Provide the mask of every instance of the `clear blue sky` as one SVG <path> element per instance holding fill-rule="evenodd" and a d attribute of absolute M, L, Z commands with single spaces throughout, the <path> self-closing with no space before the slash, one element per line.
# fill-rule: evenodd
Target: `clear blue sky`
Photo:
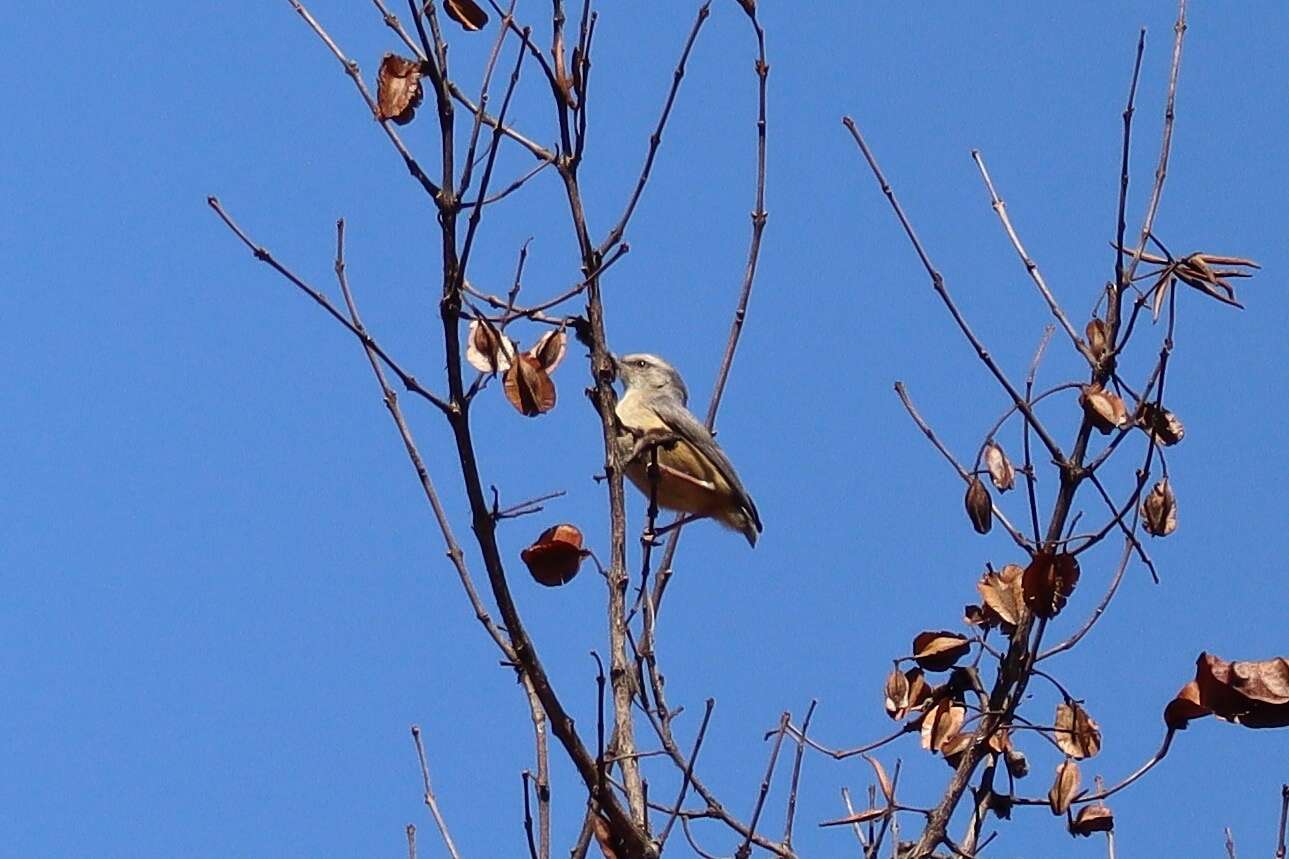
<path fill-rule="evenodd" d="M 407 821 L 422 826 L 422 856 L 442 856 L 423 809 L 408 725 L 422 724 L 443 808 L 465 856 L 522 855 L 519 770 L 532 764 L 523 698 L 470 615 L 361 353 L 349 336 L 243 250 L 204 205 L 216 193 L 261 243 L 329 290 L 336 217 L 350 221 L 350 273 L 370 327 L 427 382 L 438 374 L 434 216 L 330 55 L 284 2 L 175 6 L 30 4 L 0 32 L 11 83 L 0 92 L 8 132 L 0 135 L 3 476 L 0 480 L 0 854 L 7 856 L 398 856 Z M 771 76 L 769 226 L 749 322 L 720 419 L 720 436 L 759 504 L 767 529 L 756 551 L 714 526 L 689 529 L 661 627 L 661 655 L 686 744 L 708 695 L 718 702 L 700 766 L 733 811 L 749 813 L 767 750 L 760 733 L 818 696 L 814 733 L 824 742 L 850 746 L 890 730 L 879 697 L 883 675 L 919 629 L 954 628 L 984 563 L 1016 561 L 1003 536 L 975 537 L 961 512 L 962 486 L 904 416 L 890 385 L 903 378 L 924 413 L 964 457 L 1003 406 L 1001 397 L 943 312 L 838 118 L 856 116 L 966 312 L 1013 378 L 1022 376 L 1047 314 L 997 224 L 967 152 L 981 148 L 1019 229 L 1055 291 L 1081 321 L 1110 272 L 1120 117 L 1138 26 L 1147 26 L 1131 213 L 1139 219 L 1156 149 L 1174 10 L 1171 2 L 1039 5 L 766 3 Z M 1187 38 L 1171 174 L 1157 227 L 1172 248 L 1249 254 L 1265 264 L 1238 313 L 1186 293 L 1168 391 L 1189 432 L 1169 458 L 1181 504 L 1179 532 L 1152 545 L 1164 583 L 1134 567 L 1105 621 L 1056 668 L 1105 729 L 1105 751 L 1084 770 L 1115 780 L 1150 755 L 1162 735 L 1161 710 L 1205 648 L 1231 659 L 1286 654 L 1286 428 L 1285 157 L 1289 32 L 1282 3 L 1196 4 Z M 747 24 L 733 0 L 717 0 L 690 67 L 657 167 L 606 291 L 612 346 L 664 354 L 683 371 L 700 405 L 709 393 L 745 258 L 753 174 L 754 77 Z M 543 515 L 505 527 L 517 599 L 564 697 L 585 727 L 595 723 L 591 647 L 603 649 L 603 590 L 592 573 L 553 591 L 528 582 L 516 553 L 550 521 L 573 521 L 606 546 L 597 421 L 583 400 L 580 349 L 569 352 L 554 413 L 526 422 L 489 390 L 475 411 L 486 476 L 511 499 L 568 489 Z M 1217 854 L 1229 824 L 1243 855 L 1269 854 L 1289 734 L 1197 722 L 1151 777 L 1117 800 L 1120 856 Z M 606 4 L 598 28 L 586 189 L 592 230 L 601 234 L 620 211 L 697 4 Z M 522 239 L 533 235 L 525 295 L 548 296 L 578 279 L 573 245 L 553 175 L 486 218 L 471 280 L 503 290 Z M 839 813 L 839 786 L 863 792 L 865 765 L 807 758 L 798 841 L 805 856 L 844 855 L 850 836 L 813 825 Z M 370 76 L 394 40 L 367 4 L 320 0 L 311 6 Z M 1041 809 L 1017 813 L 990 856 L 1101 856 L 1101 842 L 1075 842 Z M 435 415 L 413 403 L 408 409 L 462 538 L 470 536 L 447 436 Z M 885 752 L 905 759 L 908 803 L 931 803 L 949 771 L 908 741 Z M 556 755 L 556 853 L 574 837 L 582 803 Z M 513 116 L 541 140 L 553 138 L 546 92 L 530 75 Z M 1082 620 L 1112 572 L 1110 552 L 1089 560 L 1064 626 Z M 490 38 L 451 29 L 452 55 L 471 88 Z M 1055 763 L 1031 736 L 1030 795 L 1045 793 Z M 1041 378 L 1054 383 L 1078 367 L 1058 337 Z M 429 116 L 407 129 L 407 141 L 434 163 Z M 1069 440 L 1077 418 L 1070 403 L 1051 420 Z M 520 12 L 536 22 L 549 6 L 531 1 Z M 507 153 L 503 177 L 531 163 Z"/>

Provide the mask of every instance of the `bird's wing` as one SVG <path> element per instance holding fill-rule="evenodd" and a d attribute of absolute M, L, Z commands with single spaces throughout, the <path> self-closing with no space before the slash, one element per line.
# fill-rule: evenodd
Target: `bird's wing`
<path fill-rule="evenodd" d="M 673 398 L 661 397 L 651 404 L 655 413 L 667 426 L 670 431 L 693 447 L 714 464 L 734 492 L 738 501 L 746 509 L 759 532 L 761 524 L 757 508 L 741 482 L 732 464 L 714 439 L 710 431 L 684 406 Z"/>

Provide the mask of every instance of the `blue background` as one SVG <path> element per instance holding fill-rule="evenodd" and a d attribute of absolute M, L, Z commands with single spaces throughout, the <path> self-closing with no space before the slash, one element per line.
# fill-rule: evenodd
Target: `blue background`
<path fill-rule="evenodd" d="M 0 570 L 0 853 L 9 856 L 403 856 L 405 823 L 421 826 L 421 856 L 442 855 L 423 807 L 408 724 L 423 725 L 437 790 L 463 856 L 522 855 L 519 770 L 533 765 L 526 703 L 469 612 L 359 347 L 342 329 L 245 251 L 204 204 L 215 193 L 260 243 L 333 295 L 334 219 L 348 218 L 350 274 L 368 325 L 425 380 L 441 388 L 434 215 L 335 62 L 286 3 L 27 5 L 0 33 L 11 82 L 0 90 L 2 191 Z M 739 817 L 750 813 L 777 714 L 820 700 L 812 734 L 848 746 L 885 734 L 881 679 L 919 629 L 955 628 L 983 564 L 1017 560 L 1004 535 L 976 538 L 961 511 L 962 485 L 910 423 L 890 388 L 900 378 L 948 443 L 966 459 L 1005 401 L 946 316 L 838 118 L 855 115 L 966 313 L 1012 378 L 1020 380 L 1048 315 L 998 225 L 967 152 L 980 147 L 1030 251 L 1080 326 L 1110 271 L 1121 118 L 1138 26 L 1150 29 L 1139 100 L 1131 221 L 1139 222 L 1156 157 L 1174 11 L 1170 3 L 934 4 L 764 3 L 771 71 L 769 224 L 749 320 L 719 421 L 720 436 L 758 502 L 767 528 L 756 551 L 712 525 L 687 530 L 660 629 L 660 654 L 685 747 L 708 695 L 718 700 L 699 770 Z M 1160 713 L 1204 649 L 1235 659 L 1287 654 L 1286 552 L 1285 196 L 1289 34 L 1282 3 L 1198 4 L 1186 39 L 1174 153 L 1157 231 L 1172 248 L 1253 255 L 1266 267 L 1243 291 L 1244 314 L 1184 293 L 1168 399 L 1189 430 L 1169 461 L 1181 506 L 1179 532 L 1150 546 L 1164 577 L 1158 588 L 1134 565 L 1113 607 L 1082 647 L 1051 664 L 1105 729 L 1105 751 L 1083 769 L 1115 781 L 1150 755 L 1163 733 Z M 736 3 L 718 0 L 697 46 L 651 182 L 605 289 L 613 348 L 660 352 L 683 371 L 700 409 L 712 385 L 745 260 L 754 175 L 752 40 Z M 523 420 L 491 388 L 474 410 L 485 475 L 512 501 L 560 488 L 569 496 L 502 530 L 517 599 L 563 698 L 586 730 L 595 723 L 591 648 L 604 649 L 603 589 L 593 572 L 556 591 L 529 582 L 515 556 L 550 521 L 577 521 L 602 552 L 607 542 L 597 422 L 583 400 L 581 349 L 556 374 L 562 403 L 541 420 Z M 1208 721 L 1194 724 L 1155 773 L 1115 800 L 1120 855 L 1216 855 L 1228 824 L 1242 853 L 1270 853 L 1289 736 Z M 595 234 L 616 220 L 637 171 L 695 7 L 670 1 L 605 5 L 597 30 L 585 194 Z M 559 183 L 550 172 L 488 213 L 469 277 L 483 289 L 505 290 L 522 240 L 533 235 L 524 296 L 545 298 L 579 279 Z M 840 813 L 839 786 L 863 796 L 867 766 L 807 756 L 797 841 L 804 855 L 850 855 L 850 833 L 813 826 Z M 310 7 L 368 74 L 397 41 L 367 4 L 319 0 Z M 1044 809 L 1020 810 L 989 856 L 1102 856 L 1100 840 L 1074 842 Z M 463 542 L 471 536 L 446 428 L 431 410 L 404 400 Z M 882 752 L 905 760 L 904 802 L 931 805 L 949 772 L 908 740 Z M 555 854 L 573 841 L 583 806 L 569 766 L 554 754 Z M 530 68 L 511 115 L 541 141 L 555 137 L 547 90 Z M 1082 621 L 1109 579 L 1118 546 L 1092 556 L 1058 633 Z M 448 29 L 457 77 L 473 91 L 496 23 L 480 36 Z M 1031 735 L 1027 795 L 1045 794 L 1056 759 Z M 1059 334 L 1039 382 L 1083 376 Z M 437 161 L 429 111 L 403 133 L 427 166 Z M 1068 447 L 1077 406 L 1059 398 L 1045 414 Z M 498 182 L 527 169 L 531 157 L 505 147 Z M 519 5 L 545 45 L 545 3 Z M 783 768 L 767 814 L 773 835 L 783 812 Z M 728 854 L 736 845 L 718 829 L 700 829 L 710 849 Z M 1049 718 L 1051 689 L 1035 688 L 1034 718 Z M 655 796 L 671 795 L 672 777 L 655 768 Z M 1019 492 L 1004 502 L 1023 521 Z M 1128 369 L 1140 381 L 1149 351 Z M 1137 459 L 1120 461 L 1122 488 Z"/>

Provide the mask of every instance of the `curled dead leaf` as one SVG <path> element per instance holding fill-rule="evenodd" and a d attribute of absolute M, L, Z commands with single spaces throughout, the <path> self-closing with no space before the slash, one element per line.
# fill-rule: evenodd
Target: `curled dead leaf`
<path fill-rule="evenodd" d="M 893 783 L 887 774 L 882 764 L 875 758 L 866 754 L 862 756 L 873 767 L 881 791 L 888 805 L 894 804 L 895 800 Z"/>
<path fill-rule="evenodd" d="M 1083 759 L 1094 756 L 1099 752 L 1101 745 L 1101 735 L 1099 727 L 1082 706 L 1072 700 L 1058 705 L 1056 710 L 1054 739 L 1060 749 L 1072 758 Z"/>
<path fill-rule="evenodd" d="M 1229 662 L 1203 652 L 1197 661 L 1195 681 L 1198 693 L 1198 703 L 1212 712 L 1221 719 L 1252 728 L 1282 727 L 1289 726 L 1289 658 L 1282 657 L 1259 661 L 1239 661 Z"/>
<path fill-rule="evenodd" d="M 1095 360 L 1100 361 L 1106 354 L 1108 347 L 1108 338 L 1106 326 L 1103 320 L 1094 316 L 1087 324 L 1085 331 L 1089 350 Z"/>
<path fill-rule="evenodd" d="M 1014 564 L 1007 564 L 1001 572 L 986 571 L 976 586 L 987 609 L 986 616 L 988 621 L 990 612 L 1003 626 L 1004 631 L 1009 633 L 1024 620 L 1026 612 L 1022 582 L 1025 570 Z"/>
<path fill-rule="evenodd" d="M 507 398 L 521 414 L 531 417 L 545 413 L 554 408 L 556 401 L 556 393 L 554 385 L 546 371 L 534 357 L 525 353 L 517 356 L 503 378 L 503 388 Z"/>
<path fill-rule="evenodd" d="M 482 29 L 488 22 L 488 15 L 480 6 L 471 0 L 443 0 L 443 7 L 448 16 L 458 23 L 467 31 L 474 32 Z"/>
<path fill-rule="evenodd" d="M 1097 384 L 1083 386 L 1079 402 L 1095 428 L 1104 435 L 1129 424 L 1129 418 L 1126 408 L 1121 398 L 1113 392 L 1107 391 Z"/>
<path fill-rule="evenodd" d="M 504 372 L 510 368 L 515 352 L 515 345 L 507 336 L 498 331 L 491 321 L 481 317 L 472 321 L 468 329 L 466 358 L 470 365 L 483 372 Z"/>
<path fill-rule="evenodd" d="M 966 709 L 949 698 L 944 698 L 925 714 L 921 728 L 921 746 L 934 754 L 938 752 L 947 739 L 960 732 L 965 719 Z"/>
<path fill-rule="evenodd" d="M 1166 536 L 1174 532 L 1177 526 L 1177 501 L 1167 477 L 1158 481 L 1142 503 L 1141 509 L 1144 529 L 1153 536 L 1160 537 Z"/>
<path fill-rule="evenodd" d="M 982 481 L 976 476 L 972 476 L 969 482 L 965 498 L 965 507 L 974 529 L 980 534 L 986 534 L 990 531 L 992 524 L 992 502 L 989 494 Z"/>
<path fill-rule="evenodd" d="M 898 721 L 907 717 L 910 712 L 919 710 L 931 700 L 934 691 L 925 681 L 922 669 L 916 667 L 902 673 L 897 666 L 888 676 L 885 686 L 885 710 L 891 718 Z"/>
<path fill-rule="evenodd" d="M 1072 835 L 1081 836 L 1089 836 L 1097 832 L 1108 832 L 1113 830 L 1114 823 L 1112 811 L 1102 803 L 1093 803 L 1082 807 L 1076 816 L 1069 824 L 1069 830 Z"/>
<path fill-rule="evenodd" d="M 559 524 L 545 530 L 536 541 L 521 552 L 521 557 L 533 578 L 542 585 L 553 587 L 568 583 L 577 575 L 582 559 L 588 554 L 583 548 L 583 538 L 580 530 L 570 524 Z"/>
<path fill-rule="evenodd" d="M 1001 447 L 992 439 L 985 447 L 984 456 L 985 464 L 995 488 L 1001 492 L 1005 492 L 1015 487 L 1015 471 L 1012 464 Z"/>
<path fill-rule="evenodd" d="M 1195 680 L 1191 680 L 1180 690 L 1175 698 L 1166 705 L 1164 712 L 1164 720 L 1168 728 L 1175 730 L 1183 730 L 1187 728 L 1190 720 L 1213 714 L 1211 710 L 1201 704 L 1199 686 Z"/>
<path fill-rule="evenodd" d="M 547 373 L 553 371 L 563 359 L 566 351 L 567 335 L 562 327 L 543 334 L 527 354 L 536 360 Z"/>
<path fill-rule="evenodd" d="M 957 660 L 968 653 L 970 649 L 970 642 L 964 635 L 948 631 L 925 631 L 918 634 L 913 641 L 913 657 L 920 667 L 927 671 L 945 671 L 953 667 Z"/>
<path fill-rule="evenodd" d="M 1060 815 L 1066 813 L 1078 790 L 1081 780 L 1081 776 L 1077 763 L 1071 759 L 1067 759 L 1057 766 L 1055 781 L 1049 791 L 1049 805 L 1054 815 Z"/>
<path fill-rule="evenodd" d="M 1185 434 L 1184 426 L 1174 413 L 1153 403 L 1147 402 L 1141 404 L 1138 409 L 1137 418 L 1138 426 L 1148 434 L 1153 434 L 1156 439 L 1165 446 L 1173 446 L 1182 440 Z"/>
<path fill-rule="evenodd" d="M 1080 573 L 1078 562 L 1071 553 L 1054 554 L 1044 551 L 1036 554 L 1022 575 L 1022 589 L 1026 607 L 1038 617 L 1050 619 L 1060 613 L 1077 584 Z"/>
<path fill-rule="evenodd" d="M 421 72 L 419 62 L 387 52 L 382 59 L 377 76 L 377 110 L 380 120 L 389 119 L 400 125 L 410 122 L 422 99 Z"/>

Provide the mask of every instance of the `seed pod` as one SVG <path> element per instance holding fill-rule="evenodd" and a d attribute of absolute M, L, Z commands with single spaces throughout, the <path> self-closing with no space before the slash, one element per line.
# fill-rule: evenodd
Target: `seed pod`
<path fill-rule="evenodd" d="M 521 552 L 521 558 L 536 581 L 548 587 L 555 587 L 571 581 L 577 574 L 582 558 L 587 554 L 582 547 L 583 535 L 574 525 L 561 524 L 552 527 L 543 532 L 534 543 Z"/>
<path fill-rule="evenodd" d="M 1094 316 L 1086 325 L 1086 333 L 1089 350 L 1096 361 L 1100 362 L 1106 353 L 1108 346 L 1107 330 L 1104 322 L 1099 318 Z"/>
<path fill-rule="evenodd" d="M 1072 835 L 1089 837 L 1095 832 L 1108 832 L 1113 830 L 1114 823 L 1113 814 L 1109 808 L 1101 802 L 1088 805 L 1085 805 L 1068 825 L 1069 830 Z"/>
<path fill-rule="evenodd" d="M 1002 448 L 992 440 L 987 443 L 984 453 L 984 460 L 994 486 L 1002 493 L 1014 488 L 1015 483 L 1015 470 Z"/>
<path fill-rule="evenodd" d="M 377 113 L 380 120 L 390 119 L 401 125 L 410 122 L 422 99 L 420 63 L 388 52 L 383 58 L 378 71 L 377 84 Z"/>
<path fill-rule="evenodd" d="M 969 482 L 965 500 L 966 510 L 976 532 L 983 535 L 990 531 L 992 524 L 992 502 L 987 489 L 978 477 L 973 476 Z"/>
<path fill-rule="evenodd" d="M 1170 411 L 1147 401 L 1138 408 L 1138 425 L 1148 434 L 1152 433 L 1159 442 L 1166 446 L 1175 445 L 1183 439 L 1185 432 L 1182 422 Z"/>
<path fill-rule="evenodd" d="M 1142 504 L 1141 510 L 1145 530 L 1153 536 L 1162 537 L 1173 533 L 1177 526 L 1177 502 L 1168 479 L 1166 477 L 1158 481 Z"/>
<path fill-rule="evenodd" d="M 467 334 L 467 361 L 478 370 L 489 373 L 504 372 L 510 368 L 515 352 L 514 343 L 494 326 L 491 321 L 481 317 L 471 322 Z"/>
<path fill-rule="evenodd" d="M 1064 814 L 1068 809 L 1078 789 L 1081 778 L 1078 766 L 1073 760 L 1067 759 L 1058 766 L 1054 782 L 1049 792 L 1049 805 L 1054 815 Z"/>
<path fill-rule="evenodd" d="M 1106 391 L 1098 384 L 1092 384 L 1083 387 L 1080 397 L 1080 404 L 1095 427 L 1103 434 L 1108 434 L 1113 430 L 1127 425 L 1129 421 L 1126 408 L 1121 398 L 1112 392 Z"/>

